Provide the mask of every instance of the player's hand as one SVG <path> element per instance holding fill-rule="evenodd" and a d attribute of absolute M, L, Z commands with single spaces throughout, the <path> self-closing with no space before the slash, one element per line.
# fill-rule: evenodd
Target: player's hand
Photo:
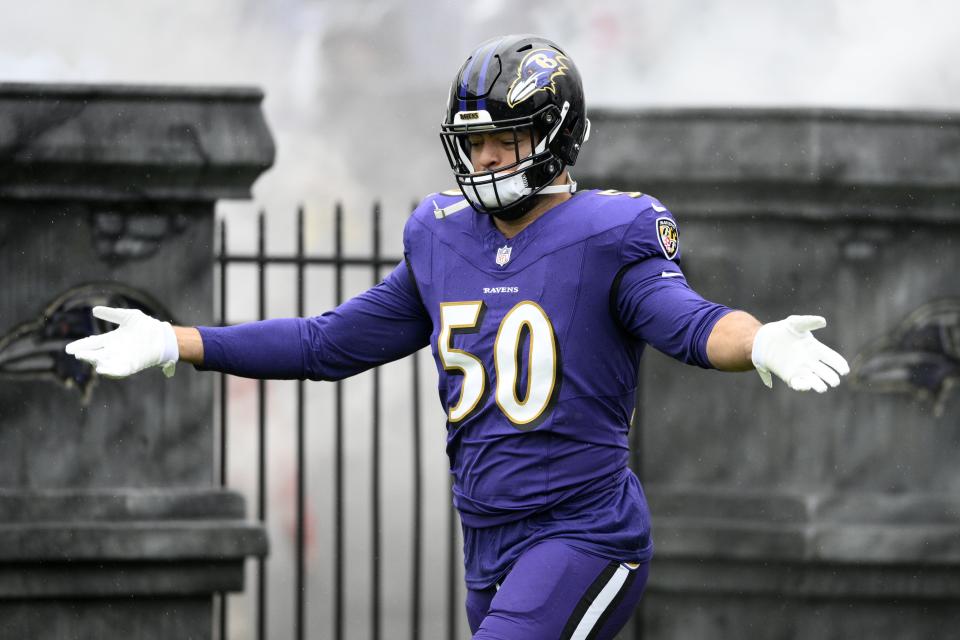
<path fill-rule="evenodd" d="M 755 335 L 752 350 L 752 361 L 765 385 L 772 388 L 772 373 L 783 380 L 794 390 L 805 391 L 812 389 L 822 393 L 839 384 L 841 376 L 849 373 L 849 365 L 840 354 L 818 341 L 810 331 L 826 327 L 825 318 L 818 316 L 799 316 L 793 315 L 783 320 L 762 325 Z"/>
<path fill-rule="evenodd" d="M 176 335 L 169 322 L 162 322 L 136 309 L 95 306 L 92 311 L 95 317 L 118 324 L 118 328 L 107 333 L 91 336 L 69 343 L 65 348 L 65 352 L 93 365 L 98 374 L 111 378 L 124 378 L 149 367 L 160 366 L 167 377 L 173 377 L 179 354 Z"/>

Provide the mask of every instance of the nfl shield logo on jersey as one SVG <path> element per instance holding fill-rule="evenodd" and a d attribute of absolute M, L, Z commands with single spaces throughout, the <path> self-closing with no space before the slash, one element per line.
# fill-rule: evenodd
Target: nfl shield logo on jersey
<path fill-rule="evenodd" d="M 512 247 L 505 245 L 497 250 L 496 260 L 496 264 L 501 267 L 508 263 L 510 259 L 511 255 Z"/>

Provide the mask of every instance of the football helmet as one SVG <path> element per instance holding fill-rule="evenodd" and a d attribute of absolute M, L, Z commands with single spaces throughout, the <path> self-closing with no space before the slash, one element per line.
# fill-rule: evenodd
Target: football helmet
<path fill-rule="evenodd" d="M 533 207 L 537 194 L 575 192 L 577 183 L 551 185 L 564 168 L 574 164 L 583 142 L 588 139 L 590 126 L 586 111 L 580 75 L 572 60 L 551 40 L 527 34 L 496 37 L 478 46 L 460 68 L 451 87 L 440 135 L 457 183 L 464 196 L 476 210 L 507 220 L 519 218 Z M 514 162 L 488 170 L 473 166 L 471 159 L 471 136 L 505 133 L 513 135 Z M 529 146 L 531 153 L 521 158 L 521 146 Z M 529 139 L 530 145 L 519 144 Z"/>

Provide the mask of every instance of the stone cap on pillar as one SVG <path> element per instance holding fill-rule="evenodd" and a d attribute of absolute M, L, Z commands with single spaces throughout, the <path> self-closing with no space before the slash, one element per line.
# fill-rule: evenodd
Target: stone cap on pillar
<path fill-rule="evenodd" d="M 960 113 L 808 108 L 683 108 L 679 109 L 591 110 L 592 135 L 573 171 L 582 186 L 650 192 L 683 217 L 702 215 L 778 215 L 814 219 L 845 217 L 856 219 L 921 219 L 956 223 L 960 198 Z"/>
<path fill-rule="evenodd" d="M 65 597 L 116 597 L 200 594 L 243 590 L 244 562 L 247 557 L 265 557 L 268 552 L 267 534 L 261 523 L 245 519 L 243 497 L 234 492 L 216 488 L 186 488 L 176 489 L 42 490 L 0 490 L 0 600 Z"/>
<path fill-rule="evenodd" d="M 785 491 L 735 490 L 649 484 L 644 488 L 654 517 L 657 572 L 652 572 L 651 590 L 782 594 L 809 597 L 839 597 L 960 598 L 960 499 L 950 494 L 899 494 L 832 492 L 810 493 Z"/>
<path fill-rule="evenodd" d="M 172 201 L 212 202 L 222 198 L 250 198 L 251 185 L 274 161 L 275 147 L 261 109 L 263 91 L 246 87 L 166 87 L 162 86 L 9 84 L 0 83 L 0 198 L 25 200 Z"/>

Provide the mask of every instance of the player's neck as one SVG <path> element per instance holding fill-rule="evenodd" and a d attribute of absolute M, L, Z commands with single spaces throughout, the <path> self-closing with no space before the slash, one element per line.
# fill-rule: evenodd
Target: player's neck
<path fill-rule="evenodd" d="M 505 220 L 492 216 L 494 224 L 500 232 L 504 235 L 506 239 L 511 239 L 540 217 L 556 206 L 570 199 L 574 194 L 567 192 L 551 194 L 537 196 L 537 201 L 533 208 L 522 216 L 514 220 Z"/>

